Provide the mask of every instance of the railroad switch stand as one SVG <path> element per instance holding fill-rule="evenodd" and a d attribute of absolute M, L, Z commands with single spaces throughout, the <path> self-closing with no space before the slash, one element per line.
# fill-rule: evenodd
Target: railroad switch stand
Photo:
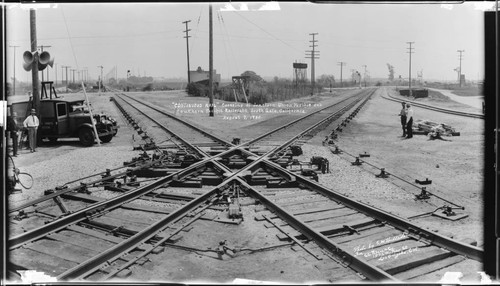
<path fill-rule="evenodd" d="M 420 194 L 416 195 L 415 195 L 417 200 L 423 200 L 428 199 L 430 198 L 430 194 L 426 191 L 426 187 L 422 187 L 421 192 Z"/>
<path fill-rule="evenodd" d="M 456 213 L 454 210 L 458 209 L 463 210 L 466 208 L 462 207 L 452 207 L 448 205 L 445 205 L 435 210 L 432 214 L 432 215 L 440 217 L 446 219 L 452 220 L 454 221 L 467 217 L 468 215 L 464 213 Z M 442 210 L 442 212 L 437 212 L 438 210 Z"/>
<path fill-rule="evenodd" d="M 358 158 L 360 157 L 356 157 L 356 161 L 355 162 L 351 162 L 352 166 L 353 165 L 359 166 L 362 165 L 362 161 Z"/>
<path fill-rule="evenodd" d="M 377 175 L 374 175 L 378 178 L 388 178 L 389 176 L 389 172 L 388 174 L 385 170 L 385 168 L 381 168 L 381 173 Z"/>

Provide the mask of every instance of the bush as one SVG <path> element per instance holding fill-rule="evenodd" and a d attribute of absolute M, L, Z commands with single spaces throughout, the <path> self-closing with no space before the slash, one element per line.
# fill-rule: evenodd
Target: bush
<path fill-rule="evenodd" d="M 208 86 L 202 85 L 204 84 L 194 83 L 189 83 L 186 87 L 186 91 L 188 94 L 188 95 L 196 97 L 201 97 L 208 96 Z"/>

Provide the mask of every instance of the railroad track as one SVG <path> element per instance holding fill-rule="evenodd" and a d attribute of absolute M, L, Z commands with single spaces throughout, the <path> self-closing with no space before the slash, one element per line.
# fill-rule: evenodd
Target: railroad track
<path fill-rule="evenodd" d="M 484 119 L 484 114 L 483 114 L 468 112 L 459 111 L 450 109 L 442 108 L 420 103 L 406 99 L 404 100 L 393 97 L 391 95 L 387 94 L 385 95 L 381 95 L 381 97 L 386 99 L 389 100 L 397 102 L 411 102 L 413 106 L 417 106 L 417 107 L 444 113 L 461 116 L 483 119 Z"/>
<path fill-rule="evenodd" d="M 49 223 L 10 238 L 8 243 L 11 257 L 16 257 L 9 269 L 42 269 L 62 280 L 76 279 L 99 280 L 136 275 L 132 269 L 150 261 L 160 262 L 163 250 L 172 248 L 191 253 L 202 253 L 224 263 L 224 256 L 237 257 L 241 255 L 290 250 L 288 246 L 293 246 L 315 260 L 316 269 L 333 281 L 344 278 L 350 280 L 398 280 L 393 275 L 418 271 L 419 262 L 411 261 L 396 270 L 386 268 L 362 257 L 363 249 L 352 250 L 353 243 L 360 245 L 388 231 L 395 237 L 404 237 L 399 243 L 406 242 L 415 249 L 445 248 L 448 254 L 432 255 L 432 262 L 465 256 L 480 260 L 481 250 L 423 230 L 400 219 L 344 197 L 282 167 L 275 162 L 286 157 L 292 144 L 303 142 L 317 130 L 339 121 L 342 115 L 355 108 L 356 114 L 373 91 L 334 111 L 326 109 L 316 112 L 314 122 L 309 121 L 311 117 L 301 118 L 310 122 L 297 121 L 274 131 L 288 131 L 278 136 L 289 140 L 268 139 L 275 133 L 270 132 L 251 141 L 237 145 L 227 144 L 222 148 L 228 148 L 210 157 L 206 151 L 203 159 L 178 169 L 168 170 L 160 164 L 163 175 L 146 184 L 119 186 L 115 179 L 108 177 L 107 191 L 121 192 L 104 200 L 92 195 L 66 192 L 66 198 L 90 203 L 67 212 L 62 216 L 54 216 Z M 297 199 L 306 196 L 324 201 L 322 210 L 304 205 L 305 201 L 298 199 L 298 204 L 292 208 L 276 198 L 288 192 L 289 197 Z M 221 233 L 227 236 L 227 232 L 217 230 L 223 225 L 229 225 L 236 231 L 242 231 L 240 224 L 245 219 L 245 226 L 253 225 L 250 233 L 243 232 L 240 240 L 222 240 Z M 253 236 L 259 228 L 274 235 L 262 237 L 263 246 L 244 247 L 241 241 Z M 327 221 L 333 219 L 343 226 L 324 234 L 315 221 Z M 203 247 L 192 243 L 191 233 L 212 233 Z M 266 140 L 266 149 L 255 154 L 251 147 Z M 337 128 L 347 123 L 354 113 L 353 111 Z M 235 165 L 234 155 L 245 162 Z M 152 202 L 159 205 L 153 206 L 138 202 Z M 86 255 L 78 255 L 89 249 L 94 249 Z M 385 244 L 379 247 L 396 247 L 397 245 Z M 182 236 L 182 232 L 189 232 L 190 237 Z M 348 239 L 356 233 L 358 239 Z M 255 211 L 261 208 L 262 213 L 256 215 Z M 79 243 L 92 240 L 91 244 Z M 271 194 L 274 188 L 281 190 Z M 405 256 L 392 251 L 393 255 Z M 102 243 L 99 247 L 90 247 Z"/>

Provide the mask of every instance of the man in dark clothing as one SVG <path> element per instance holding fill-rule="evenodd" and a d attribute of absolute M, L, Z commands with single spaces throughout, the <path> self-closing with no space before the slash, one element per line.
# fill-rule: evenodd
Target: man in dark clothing
<path fill-rule="evenodd" d="M 7 131 L 10 131 L 10 135 L 12 140 L 13 156 L 17 156 L 18 152 L 18 134 L 19 128 L 16 123 L 16 120 L 17 116 L 16 112 L 13 112 L 12 115 L 7 118 Z"/>
<path fill-rule="evenodd" d="M 413 124 L 413 110 L 409 104 L 407 104 L 407 131 L 406 129 L 407 137 L 405 138 L 412 138 L 413 136 L 412 128 Z"/>
<path fill-rule="evenodd" d="M 407 116 L 406 103 L 404 102 L 402 102 L 402 108 L 399 115 L 401 120 L 402 130 L 403 128 L 403 133 L 402 137 L 406 137 L 406 131 L 407 125 L 406 127 L 407 120 Z"/>

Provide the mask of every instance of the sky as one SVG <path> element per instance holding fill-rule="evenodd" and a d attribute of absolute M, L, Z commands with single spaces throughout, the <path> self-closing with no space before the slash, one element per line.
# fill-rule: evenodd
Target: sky
<path fill-rule="evenodd" d="M 315 62 L 317 78 L 323 74 L 332 75 L 339 81 L 341 70 L 340 61 L 347 64 L 342 68 L 343 78 L 349 78 L 352 69 L 364 73 L 364 64 L 371 78 L 388 78 L 387 64 L 394 66 L 396 76 L 409 77 L 409 65 L 408 42 L 412 42 L 411 66 L 412 78 L 421 72 L 424 80 L 456 80 L 459 57 L 457 50 L 462 50 L 462 73 L 470 80 L 482 80 L 484 72 L 484 41 L 483 12 L 480 7 L 491 7 L 494 2 L 480 2 L 457 4 L 324 4 L 274 2 L 272 3 L 231 3 L 213 3 L 214 67 L 224 80 L 249 70 L 269 79 L 275 76 L 292 79 L 293 75 L 292 62 L 311 63 L 305 56 L 311 49 L 312 33 L 317 33 L 315 37 L 319 58 Z M 209 69 L 209 3 L 185 3 L 109 4 L 49 4 L 36 6 L 37 45 L 52 46 L 43 48 L 54 57 L 54 67 L 49 70 L 49 78 L 61 80 L 62 65 L 81 70 L 87 67 L 90 78 L 97 79 L 103 65 L 104 76 L 116 66 L 118 78 L 125 78 L 128 69 L 132 75 L 187 79 L 187 59 L 184 21 L 189 21 L 189 42 L 190 70 Z M 14 63 L 14 47 L 7 50 L 7 71 L 10 82 L 15 66 L 16 76 L 20 81 L 31 81 L 31 73 L 23 70 L 23 52 L 30 49 L 29 4 L 11 4 L 7 10 L 7 46 L 18 46 Z"/>

